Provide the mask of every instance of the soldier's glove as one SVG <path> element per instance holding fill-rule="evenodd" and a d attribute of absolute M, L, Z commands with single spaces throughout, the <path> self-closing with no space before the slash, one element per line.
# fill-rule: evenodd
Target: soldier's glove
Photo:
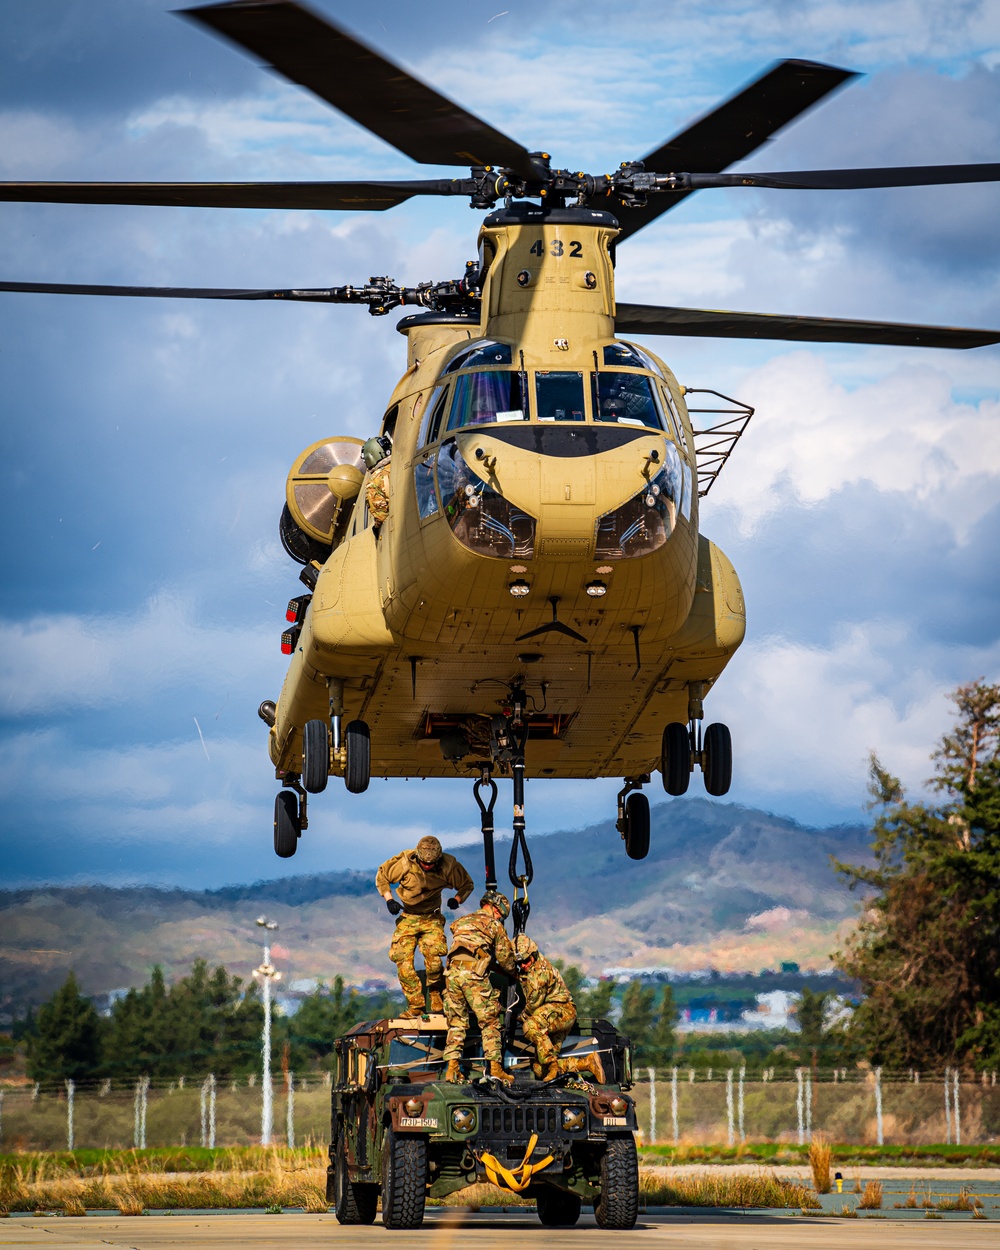
<path fill-rule="evenodd" d="M 386 907 L 390 914 L 394 916 L 398 915 L 403 909 L 401 904 L 395 899 L 390 899 L 386 900 Z"/>
<path fill-rule="evenodd" d="M 460 907 L 460 900 L 456 897 L 452 897 L 447 900 L 447 905 L 449 909 L 456 910 Z"/>

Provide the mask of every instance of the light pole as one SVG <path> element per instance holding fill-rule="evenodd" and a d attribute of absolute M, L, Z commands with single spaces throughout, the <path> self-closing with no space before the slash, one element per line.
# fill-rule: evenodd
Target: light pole
<path fill-rule="evenodd" d="M 262 985 L 264 1016 L 262 1043 L 262 1103 L 261 1144 L 266 1147 L 270 1144 L 273 1116 L 273 1094 L 271 1082 L 271 982 L 280 979 L 281 974 L 274 967 L 270 960 L 269 933 L 278 929 L 278 924 L 260 915 L 255 923 L 265 929 L 262 964 L 253 971 L 253 975 L 260 978 Z"/>

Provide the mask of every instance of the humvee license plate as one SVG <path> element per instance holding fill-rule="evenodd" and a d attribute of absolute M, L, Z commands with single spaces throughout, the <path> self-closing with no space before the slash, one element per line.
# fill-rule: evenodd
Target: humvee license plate
<path fill-rule="evenodd" d="M 622 1116 L 605 1115 L 603 1119 L 605 1126 L 625 1126 L 627 1122 L 626 1117 Z"/>
<path fill-rule="evenodd" d="M 415 1117 L 399 1116 L 399 1128 L 438 1128 L 438 1119 L 429 1117 Z"/>

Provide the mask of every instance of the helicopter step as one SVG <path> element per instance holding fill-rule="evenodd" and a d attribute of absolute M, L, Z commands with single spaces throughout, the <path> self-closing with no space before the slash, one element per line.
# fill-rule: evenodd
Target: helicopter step
<path fill-rule="evenodd" d="M 703 734 L 700 721 L 692 719 L 687 726 L 677 721 L 667 724 L 663 732 L 661 754 L 661 768 L 663 787 L 670 795 L 679 796 L 687 792 L 691 774 L 696 766 L 701 767 L 706 791 L 714 797 L 724 796 L 730 789 L 732 777 L 732 739 L 729 727 L 721 723 L 712 723 L 705 728 Z"/>

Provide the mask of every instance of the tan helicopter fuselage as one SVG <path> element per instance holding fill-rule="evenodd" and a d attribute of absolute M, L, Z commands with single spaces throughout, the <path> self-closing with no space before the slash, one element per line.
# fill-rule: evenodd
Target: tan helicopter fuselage
<path fill-rule="evenodd" d="M 279 777 L 301 772 L 303 725 L 330 716 L 331 687 L 343 693 L 343 720 L 362 719 L 370 726 L 373 776 L 456 776 L 478 772 L 483 759 L 446 760 L 439 741 L 443 731 L 498 714 L 512 686 L 524 686 L 532 715 L 526 754 L 528 776 L 633 778 L 659 767 L 661 730 L 670 721 L 687 722 L 744 637 L 745 615 L 740 581 L 725 554 L 698 533 L 697 470 L 692 429 L 681 387 L 662 361 L 614 337 L 613 217 L 586 209 L 534 213 L 524 206 L 488 217 L 479 236 L 484 273 L 481 323 L 424 313 L 400 323 L 408 339 L 408 368 L 391 397 L 386 422 L 393 435 L 388 517 L 375 532 L 362 489 L 316 582 L 277 707 L 269 748 Z"/>

